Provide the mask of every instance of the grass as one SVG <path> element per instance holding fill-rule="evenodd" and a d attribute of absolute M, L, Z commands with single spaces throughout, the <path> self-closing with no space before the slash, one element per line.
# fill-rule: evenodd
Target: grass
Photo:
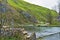
<path fill-rule="evenodd" d="M 32 4 L 28 3 L 24 1 L 18 0 L 16 1 L 12 0 L 8 0 L 8 3 L 13 7 L 17 8 L 18 10 L 18 8 L 24 10 L 22 11 L 26 11 L 36 18 L 37 20 L 42 21 L 46 21 L 48 16 L 46 15 L 50 12 L 52 13 L 50 14 L 54 17 L 53 18 L 57 17 L 58 14 L 54 11 L 44 7 Z M 48 11 L 49 11 L 49 12 L 48 13 Z"/>
<path fill-rule="evenodd" d="M 12 38 L 8 37 L 4 37 L 0 38 L 0 40 L 16 40 L 16 38 L 10 37 Z"/>
<path fill-rule="evenodd" d="M 16 0 L 7 0 L 7 3 L 8 5 L 7 5 L 8 6 L 7 9 L 8 9 L 8 11 L 3 15 L 3 19 L 8 19 L 9 18 L 10 22 L 7 22 L 10 23 L 11 21 L 10 19 L 12 19 L 13 18 L 15 24 L 35 24 L 36 23 L 37 24 L 36 22 L 33 21 L 37 21 L 39 24 L 40 22 L 45 22 L 46 23 L 50 18 L 48 19 L 49 16 L 48 15 L 49 13 L 51 14 L 52 18 L 51 20 L 53 25 L 55 25 L 56 22 L 57 22 L 56 19 L 58 15 L 58 13 L 55 11 L 41 6 L 36 5 L 29 3 L 22 0 L 18 0 L 16 1 Z M 8 18 L 6 18 L 6 14 Z M 29 15 L 29 16 L 26 16 L 26 15 Z M 12 11 L 9 10 L 11 9 Z M 23 14 L 22 12 L 24 12 Z M 28 17 L 30 17 L 29 19 Z M 7 15 L 7 14 L 9 14 Z M 10 15 L 8 16 L 8 15 Z"/>

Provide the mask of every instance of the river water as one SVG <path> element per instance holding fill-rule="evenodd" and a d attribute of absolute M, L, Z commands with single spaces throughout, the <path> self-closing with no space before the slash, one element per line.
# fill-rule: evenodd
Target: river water
<path fill-rule="evenodd" d="M 35 30 L 31 31 L 29 31 L 27 32 L 31 35 L 32 32 L 35 32 L 36 34 L 36 36 L 37 38 L 42 37 L 42 40 L 60 40 L 60 27 L 36 27 L 35 29 L 33 28 Z M 31 27 L 30 29 L 32 30 Z"/>

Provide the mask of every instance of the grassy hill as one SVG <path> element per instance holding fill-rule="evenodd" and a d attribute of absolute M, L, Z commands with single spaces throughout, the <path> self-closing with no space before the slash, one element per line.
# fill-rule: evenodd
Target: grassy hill
<path fill-rule="evenodd" d="M 2 19 L 3 19 L 5 24 L 14 24 L 12 23 L 17 24 L 37 24 L 41 22 L 48 23 L 46 22 L 50 22 L 50 24 L 57 24 L 56 21 L 56 19 L 58 15 L 56 11 L 52 10 L 49 9 L 44 7 L 32 4 L 29 3 L 22 0 L 6 0 L 7 2 L 8 3 L 4 3 L 3 0 L 1 4 L 3 4 L 4 7 L 3 7 L 2 6 L 2 10 L 1 12 L 2 13 L 4 12 L 2 12 L 3 11 L 5 11 L 4 14 L 3 14 L 2 15 Z M 4 8 L 5 8 L 7 9 L 3 9 Z M 7 6 L 4 6 L 5 5 Z"/>

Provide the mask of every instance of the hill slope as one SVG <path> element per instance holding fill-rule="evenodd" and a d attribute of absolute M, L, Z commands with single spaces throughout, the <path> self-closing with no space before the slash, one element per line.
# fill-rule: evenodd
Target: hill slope
<path fill-rule="evenodd" d="M 6 0 L 8 2 L 5 4 L 4 2 L 2 2 L 3 5 L 7 5 L 4 8 L 6 8 L 5 12 L 4 12 L 5 14 L 2 15 L 3 16 L 4 22 L 5 22 L 5 19 L 7 20 L 10 20 L 7 23 L 11 22 L 10 23 L 16 23 L 16 24 L 26 24 L 27 23 L 27 24 L 35 24 L 35 23 L 39 23 L 39 22 L 48 22 L 48 21 L 50 22 L 49 20 L 51 16 L 51 20 L 52 22 L 55 21 L 55 20 L 58 14 L 54 11 L 47 8 L 41 6 L 35 5 L 34 4 L 31 4 L 22 0 Z M 4 18 L 6 18 L 4 19 Z M 3 3 L 4 3 L 4 4 Z M 4 9 L 3 9 L 4 10 Z M 7 12 L 6 12 L 7 11 Z M 5 23 L 6 24 L 6 23 Z"/>

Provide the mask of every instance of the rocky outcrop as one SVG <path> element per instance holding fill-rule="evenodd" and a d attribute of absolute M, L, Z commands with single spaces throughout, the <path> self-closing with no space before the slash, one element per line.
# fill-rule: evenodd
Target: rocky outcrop
<path fill-rule="evenodd" d="M 6 28 L 2 29 L 2 33 L 1 31 L 3 38 L 4 36 L 11 37 L 17 37 L 17 39 L 20 38 L 23 40 L 36 40 L 36 35 L 37 34 L 33 33 L 30 35 L 28 35 L 28 32 L 23 28 Z"/>

